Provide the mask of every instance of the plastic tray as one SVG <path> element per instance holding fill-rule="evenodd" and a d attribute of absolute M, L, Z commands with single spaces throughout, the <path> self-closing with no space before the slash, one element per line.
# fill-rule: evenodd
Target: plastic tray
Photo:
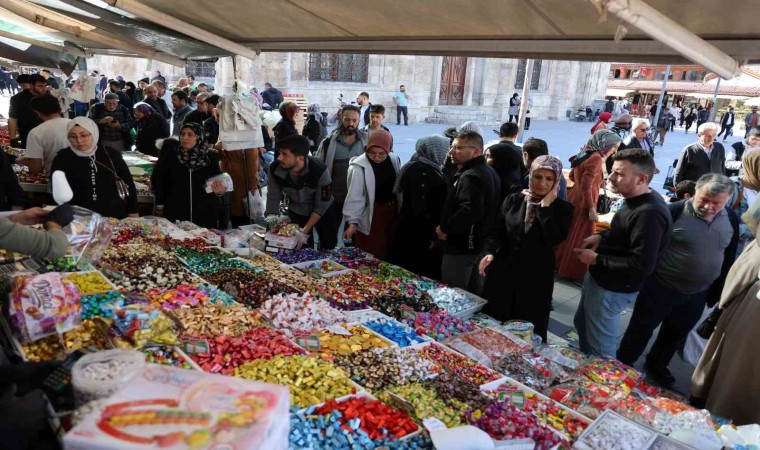
<path fill-rule="evenodd" d="M 325 258 L 306 262 L 298 263 L 290 265 L 292 267 L 298 270 L 307 275 L 311 276 L 315 278 L 325 278 L 332 277 L 348 273 L 353 271 L 330 259 Z M 308 269 L 313 266 L 319 266 L 324 262 L 330 263 L 331 267 L 335 267 L 337 269 L 332 271 L 323 273 L 318 277 L 311 274 L 306 271 Z"/>
<path fill-rule="evenodd" d="M 575 443 L 572 448 L 575 450 L 604 450 L 600 448 L 592 446 L 586 442 L 585 438 L 596 429 L 601 422 L 612 419 L 622 421 L 631 427 L 641 430 L 643 434 L 648 434 L 648 437 L 644 443 L 640 447 L 636 447 L 635 450 L 648 450 L 657 438 L 658 434 L 656 431 L 627 419 L 621 415 L 610 410 L 605 410 L 584 432 Z M 626 448 L 634 449 L 634 447 L 628 446 Z"/>
<path fill-rule="evenodd" d="M 465 355 L 439 342 L 434 340 L 431 337 L 431 340 L 427 342 L 416 344 L 409 348 L 422 349 L 430 345 L 435 345 L 440 347 L 446 351 L 468 359 L 473 359 Z M 485 370 L 498 376 L 498 378 L 478 386 L 482 390 L 482 386 L 487 386 L 493 383 L 500 383 L 496 385 L 498 385 L 504 382 L 507 377 L 491 369 L 480 364 Z"/>
<path fill-rule="evenodd" d="M 467 319 L 471 317 L 475 314 L 481 311 L 488 302 L 488 301 L 482 298 L 460 288 L 454 288 L 454 290 L 458 291 L 464 295 L 473 299 L 474 299 L 477 304 L 472 307 L 455 313 L 451 313 L 452 316 L 464 319 Z"/>

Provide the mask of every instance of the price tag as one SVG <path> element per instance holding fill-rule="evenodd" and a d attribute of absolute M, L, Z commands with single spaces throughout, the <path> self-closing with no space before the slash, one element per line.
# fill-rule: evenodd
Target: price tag
<path fill-rule="evenodd" d="M 352 334 L 342 326 L 340 325 L 331 325 L 325 328 L 333 334 L 336 334 L 346 336 L 351 336 Z"/>
<path fill-rule="evenodd" d="M 209 345 L 208 341 L 201 339 L 190 339 L 181 341 L 182 350 L 188 354 L 205 353 L 209 353 Z"/>
<path fill-rule="evenodd" d="M 438 419 L 433 417 L 423 419 L 423 426 L 430 432 L 447 429 L 446 425 Z"/>
<path fill-rule="evenodd" d="M 297 345 L 309 351 L 318 351 L 320 348 L 320 344 L 318 336 L 314 335 L 310 335 L 306 336 L 299 336 L 294 339 Z"/>

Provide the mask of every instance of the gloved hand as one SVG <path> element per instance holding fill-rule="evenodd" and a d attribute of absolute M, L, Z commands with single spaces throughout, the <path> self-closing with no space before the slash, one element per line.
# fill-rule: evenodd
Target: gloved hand
<path fill-rule="evenodd" d="M 303 229 L 302 229 L 298 231 L 297 231 L 295 235 L 297 242 L 296 248 L 299 249 L 305 244 L 307 243 L 311 235 L 303 233 Z"/>
<path fill-rule="evenodd" d="M 62 227 L 64 227 L 72 221 L 74 217 L 74 210 L 70 205 L 66 203 L 59 206 L 52 210 L 43 220 L 45 222 L 53 222 L 57 224 Z"/>

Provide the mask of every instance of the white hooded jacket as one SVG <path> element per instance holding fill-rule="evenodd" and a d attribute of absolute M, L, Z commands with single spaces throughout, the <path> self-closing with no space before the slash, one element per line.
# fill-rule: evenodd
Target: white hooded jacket
<path fill-rule="evenodd" d="M 370 234 L 375 198 L 375 180 L 372 166 L 365 153 L 352 159 L 349 164 L 347 179 L 348 191 L 343 209 L 343 215 L 346 223 L 353 223 L 357 225 L 357 230 L 366 236 Z M 397 176 L 399 175 L 401 164 L 400 158 L 391 152 L 389 156 Z"/>

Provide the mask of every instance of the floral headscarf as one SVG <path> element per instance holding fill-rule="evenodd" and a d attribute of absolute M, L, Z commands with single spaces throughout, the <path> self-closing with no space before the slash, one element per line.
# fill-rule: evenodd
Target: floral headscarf
<path fill-rule="evenodd" d="M 194 147 L 188 150 L 178 147 L 177 154 L 179 161 L 183 166 L 191 170 L 196 170 L 208 166 L 210 163 L 208 152 L 206 148 L 205 135 L 202 128 L 199 124 L 191 122 L 183 125 L 180 132 L 185 129 L 188 128 L 192 129 L 196 136 L 196 143 Z"/>
<path fill-rule="evenodd" d="M 562 163 L 558 158 L 548 155 L 541 155 L 534 160 L 530 168 L 531 178 L 535 171 L 540 169 L 547 170 L 554 172 L 557 178 L 555 184 L 552 188 L 553 190 L 562 175 Z M 529 189 L 524 190 L 526 206 L 526 215 L 524 220 L 525 230 L 526 234 L 530 230 L 535 220 L 537 210 L 543 197 L 536 196 L 530 189 L 530 182 Z"/>
<path fill-rule="evenodd" d="M 321 113 L 321 107 L 319 103 L 312 103 L 308 105 L 307 109 L 307 113 L 310 115 L 314 115 L 319 116 Z"/>

